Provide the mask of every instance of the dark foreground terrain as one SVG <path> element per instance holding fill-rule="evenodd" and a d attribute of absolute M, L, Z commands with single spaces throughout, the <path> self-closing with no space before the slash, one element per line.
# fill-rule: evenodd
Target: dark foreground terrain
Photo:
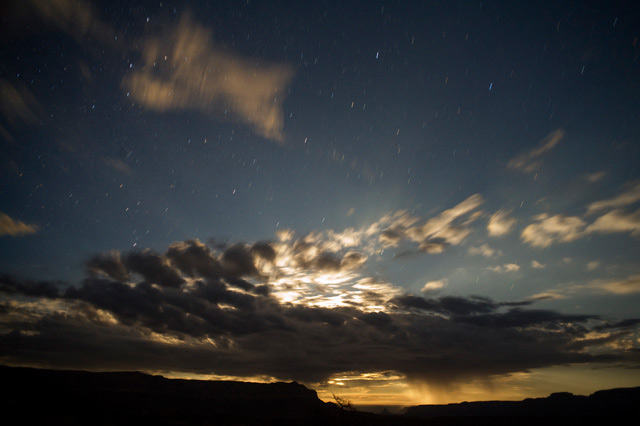
<path fill-rule="evenodd" d="M 316 392 L 294 382 L 265 384 L 237 382 L 176 380 L 134 372 L 99 373 L 4 367 L 0 365 L 0 379 L 3 389 L 0 405 L 4 425 L 7 419 L 18 419 L 16 424 L 63 425 L 352 425 L 486 425 L 593 424 L 601 421 L 609 424 L 616 419 L 637 414 L 640 401 L 640 387 L 599 391 L 590 396 L 576 396 L 566 393 L 554 394 L 546 398 L 529 399 L 522 401 L 497 401 L 411 407 L 403 416 L 379 415 L 342 410 L 334 404 L 321 402 L 317 397 Z"/>

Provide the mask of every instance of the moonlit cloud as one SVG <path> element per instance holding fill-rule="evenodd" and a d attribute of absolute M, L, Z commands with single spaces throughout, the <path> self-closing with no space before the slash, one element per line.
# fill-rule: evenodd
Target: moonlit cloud
<path fill-rule="evenodd" d="M 421 224 L 418 224 L 419 219 L 404 212 L 399 212 L 391 217 L 384 218 L 382 222 L 390 223 L 381 233 L 379 239 L 383 246 L 396 246 L 401 240 L 409 240 L 420 244 L 420 250 L 430 253 L 441 253 L 448 246 L 461 244 L 472 231 L 469 225 L 479 217 L 479 212 L 474 212 L 484 201 L 480 193 L 471 196 L 452 208 L 445 211 Z"/>
<path fill-rule="evenodd" d="M 421 292 L 425 293 L 436 290 L 439 290 L 443 288 L 448 284 L 448 280 L 446 279 L 441 279 L 439 280 L 429 281 L 422 287 Z"/>
<path fill-rule="evenodd" d="M 500 236 L 508 234 L 513 228 L 518 221 L 514 218 L 510 217 L 510 211 L 506 210 L 498 210 L 491 216 L 487 228 L 488 232 L 490 236 Z"/>
<path fill-rule="evenodd" d="M 35 121 L 42 111 L 42 107 L 36 98 L 28 88 L 17 83 L 12 83 L 0 78 L 0 115 L 10 123 L 14 124 L 18 122 L 27 123 Z"/>
<path fill-rule="evenodd" d="M 629 232 L 632 236 L 636 236 L 640 235 L 640 209 L 630 213 L 626 213 L 622 210 L 613 210 L 600 217 L 587 227 L 587 232 L 608 233 L 625 232 Z"/>
<path fill-rule="evenodd" d="M 637 183 L 620 194 L 614 197 L 604 200 L 597 201 L 590 204 L 587 209 L 587 214 L 592 214 L 598 211 L 606 209 L 615 209 L 629 205 L 640 201 L 640 183 Z"/>
<path fill-rule="evenodd" d="M 640 275 L 635 275 L 622 279 L 601 279 L 593 280 L 584 287 L 600 291 L 620 295 L 627 295 L 640 293 Z"/>
<path fill-rule="evenodd" d="M 574 216 L 568 216 L 560 215 L 550 216 L 546 214 L 542 214 L 535 217 L 536 222 L 525 227 L 521 234 L 521 239 L 527 243 L 534 247 L 544 248 L 549 246 L 558 242 L 569 242 L 574 241 L 583 236 L 586 223 L 581 218 Z"/>
<path fill-rule="evenodd" d="M 38 225 L 28 224 L 23 222 L 12 218 L 6 214 L 0 212 L 0 236 L 4 236 L 6 235 L 14 237 L 18 237 L 36 233 L 38 230 Z"/>
<path fill-rule="evenodd" d="M 516 272 L 520 270 L 520 265 L 514 263 L 511 263 L 507 264 L 491 267 L 486 268 L 494 272 L 499 273 Z"/>
<path fill-rule="evenodd" d="M 289 66 L 277 64 L 261 64 L 239 57 L 214 46 L 210 31 L 195 22 L 186 14 L 175 27 L 161 36 L 147 38 L 141 43 L 142 64 L 129 73 L 123 80 L 122 85 L 132 98 L 146 108 L 160 112 L 176 110 L 194 110 L 219 118 L 227 111 L 241 121 L 252 126 L 255 132 L 264 137 L 279 142 L 284 142 L 282 105 L 293 71 Z"/>
<path fill-rule="evenodd" d="M 607 172 L 603 171 L 599 171 L 584 176 L 585 180 L 589 182 L 590 183 L 595 183 L 600 181 L 606 177 L 607 173 Z"/>
<path fill-rule="evenodd" d="M 473 256 L 481 256 L 489 258 L 489 257 L 498 256 L 502 253 L 500 252 L 502 251 L 491 248 L 487 243 L 477 247 L 473 246 L 468 248 L 468 253 Z"/>
<path fill-rule="evenodd" d="M 544 269 L 545 267 L 545 265 L 541 263 L 536 260 L 532 260 L 531 265 L 532 268 L 535 269 Z"/>
<path fill-rule="evenodd" d="M 536 171 L 542 166 L 542 160 L 539 159 L 542 155 L 552 150 L 561 140 L 564 136 L 564 131 L 560 129 L 554 131 L 545 137 L 536 148 L 521 155 L 509 161 L 508 166 L 510 168 L 518 170 L 525 173 L 531 173 Z"/>

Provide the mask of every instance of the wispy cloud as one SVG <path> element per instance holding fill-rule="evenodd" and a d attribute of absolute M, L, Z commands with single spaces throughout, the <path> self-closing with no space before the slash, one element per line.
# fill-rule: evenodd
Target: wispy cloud
<path fill-rule="evenodd" d="M 14 124 L 19 122 L 28 123 L 36 120 L 39 115 L 42 111 L 42 106 L 28 88 L 18 83 L 11 83 L 8 81 L 0 78 L 0 113 L 9 123 Z"/>
<path fill-rule="evenodd" d="M 625 295 L 629 294 L 640 293 L 640 275 L 635 275 L 622 279 L 600 279 L 594 280 L 585 285 L 584 287 L 618 295 Z"/>
<path fill-rule="evenodd" d="M 536 148 L 510 160 L 508 164 L 509 168 L 515 169 L 525 173 L 531 173 L 536 171 L 541 167 L 542 163 L 541 156 L 550 151 L 559 143 L 564 136 L 565 132 L 561 129 L 557 129 L 545 137 Z"/>
<path fill-rule="evenodd" d="M 107 157 L 103 157 L 102 159 L 105 164 L 110 167 L 119 172 L 129 176 L 133 176 L 133 170 L 130 165 L 123 161 L 119 159 Z"/>
<path fill-rule="evenodd" d="M 521 239 L 532 246 L 543 248 L 547 247 L 558 242 L 568 242 L 577 240 L 584 235 L 584 230 L 586 225 L 585 221 L 576 216 L 568 216 L 560 215 L 550 216 L 546 214 L 542 214 L 535 217 L 536 222 L 525 227 L 521 234 Z"/>
<path fill-rule="evenodd" d="M 473 256 L 482 256 L 488 258 L 501 255 L 501 251 L 492 248 L 486 243 L 479 246 L 472 246 L 468 248 L 468 253 Z"/>
<path fill-rule="evenodd" d="M 500 265 L 492 267 L 488 267 L 487 269 L 497 273 L 499 273 L 516 272 L 520 270 L 520 266 L 517 264 L 513 263 L 509 263 L 509 264 Z"/>
<path fill-rule="evenodd" d="M 78 0 L 27 0 L 22 3 L 24 7 L 36 12 L 42 18 L 49 23 L 54 25 L 71 36 L 79 42 L 85 42 L 88 37 L 99 42 L 103 45 L 114 46 L 121 46 L 122 37 L 118 37 L 118 32 L 111 26 L 101 21 L 95 10 L 90 3 Z"/>
<path fill-rule="evenodd" d="M 584 176 L 585 180 L 590 183 L 595 183 L 600 181 L 606 177 L 607 173 L 608 172 L 603 171 L 599 171 Z"/>
<path fill-rule="evenodd" d="M 587 209 L 587 214 L 591 214 L 598 211 L 612 208 L 614 209 L 626 206 L 640 201 L 640 183 L 639 181 L 625 191 L 614 197 L 608 199 L 595 202 L 590 204 Z"/>
<path fill-rule="evenodd" d="M 536 260 L 532 260 L 531 265 L 532 268 L 535 269 L 544 269 L 545 267 L 545 265 L 541 263 Z"/>
<path fill-rule="evenodd" d="M 13 219 L 6 214 L 0 212 L 0 236 L 4 236 L 6 235 L 16 237 L 22 236 L 30 234 L 36 233 L 38 229 L 38 225 L 28 224 L 21 221 Z"/>
<path fill-rule="evenodd" d="M 257 133 L 266 138 L 280 142 L 284 142 L 282 104 L 287 92 L 287 88 L 293 74 L 292 68 L 286 65 L 257 63 L 226 52 L 214 46 L 209 30 L 194 22 L 189 15 L 185 15 L 176 26 L 163 36 L 150 37 L 142 41 L 141 51 L 143 63 L 132 70 L 122 83 L 132 98 L 146 108 L 161 112 L 175 110 L 194 110 L 223 117 L 227 111 L 241 121 L 252 126 Z"/>
<path fill-rule="evenodd" d="M 613 210 L 600 217 L 587 227 L 587 232 L 609 233 L 624 232 L 629 232 L 633 236 L 640 236 L 640 209 L 630 213 L 626 213 L 622 210 Z"/>
<path fill-rule="evenodd" d="M 421 224 L 418 219 L 402 211 L 385 220 L 390 223 L 380 235 L 379 240 L 385 247 L 396 246 L 403 240 L 408 240 L 420 244 L 420 249 L 428 253 L 441 253 L 447 246 L 460 244 L 472 231 L 469 225 L 479 217 L 480 212 L 475 211 L 484 201 L 480 193 L 471 196 L 452 208 L 445 211 Z"/>

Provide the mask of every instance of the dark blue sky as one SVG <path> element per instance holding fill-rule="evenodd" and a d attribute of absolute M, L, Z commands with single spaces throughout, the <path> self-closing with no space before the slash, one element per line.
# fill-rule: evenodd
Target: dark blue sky
<path fill-rule="evenodd" d="M 563 365 L 637 367 L 640 278 L 640 151 L 640 10 L 634 2 L 508 2 L 486 1 L 428 2 L 162 2 L 146 3 L 51 0 L 8 3 L 2 7 L 0 66 L 0 262 L 4 339 L 0 360 L 10 364 L 73 366 L 71 359 L 119 345 L 121 364 L 99 358 L 85 368 L 132 368 L 173 373 L 305 380 L 326 387 L 336 375 L 392 371 L 394 380 L 415 380 L 437 387 L 442 383 L 469 384 Z M 437 320 L 452 331 L 441 341 L 456 341 L 476 327 L 494 328 L 538 341 L 543 353 L 527 360 L 525 346 L 513 348 L 513 359 L 502 362 L 485 353 L 478 367 L 454 372 L 456 363 L 402 369 L 402 361 L 337 362 L 315 374 L 307 373 L 317 358 L 292 363 L 300 369 L 283 374 L 276 355 L 265 357 L 263 369 L 251 367 L 254 328 L 244 328 L 228 319 L 214 331 L 176 325 L 181 314 L 212 325 L 215 320 L 194 307 L 205 299 L 222 319 L 230 305 L 243 325 L 259 311 L 283 316 L 298 333 L 324 333 L 351 342 L 350 337 L 322 329 L 322 315 L 379 315 L 366 326 L 395 327 L 382 346 L 398 356 L 411 359 Z M 195 367 L 173 358 L 141 365 L 129 360 L 142 338 L 129 348 L 111 335 L 65 358 L 44 355 L 41 345 L 72 327 L 103 327 L 108 316 L 118 332 L 155 333 L 171 338 L 244 340 L 245 368 L 233 367 L 198 353 Z M 207 266 L 188 266 L 171 251 L 207 253 Z M 525 396 L 553 388 L 551 379 L 530 379 Z M 201 281 L 227 295 L 214 301 L 195 290 Z M 580 391 L 627 383 L 594 379 L 573 390 Z M 563 342 L 530 335 L 534 329 L 558 332 Z M 60 312 L 75 318 L 74 323 L 48 324 Z M 268 318 L 261 323 L 280 341 L 279 326 Z M 15 312 L 32 305 L 30 319 L 17 321 Z M 94 320 L 79 321 L 79 310 L 95 310 Z M 432 357 L 445 356 L 448 346 L 436 344 Z M 375 388 L 357 385 L 352 393 L 360 397 Z M 175 292 L 195 300 L 187 306 L 176 302 Z M 405 329 L 408 315 L 425 328 Z M 15 333 L 33 337 L 33 342 L 10 340 Z M 474 397 L 461 391 L 440 399 Z M 411 344 L 395 341 L 402 328 Z M 372 343 L 355 339 L 352 350 Z M 158 311 L 143 308 L 152 299 Z M 457 347 L 461 364 L 467 354 Z"/>

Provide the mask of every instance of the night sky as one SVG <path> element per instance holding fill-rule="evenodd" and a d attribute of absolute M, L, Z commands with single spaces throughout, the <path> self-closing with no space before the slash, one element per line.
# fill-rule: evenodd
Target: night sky
<path fill-rule="evenodd" d="M 634 1 L 569 2 L 565 1 L 314 1 L 117 1 L 34 0 L 2 2 L 0 33 L 0 364 L 96 370 L 138 370 L 175 377 L 302 382 L 330 400 L 332 391 L 359 404 L 414 404 L 486 399 L 519 399 L 563 390 L 586 395 L 598 389 L 640 385 L 640 6 Z"/>

